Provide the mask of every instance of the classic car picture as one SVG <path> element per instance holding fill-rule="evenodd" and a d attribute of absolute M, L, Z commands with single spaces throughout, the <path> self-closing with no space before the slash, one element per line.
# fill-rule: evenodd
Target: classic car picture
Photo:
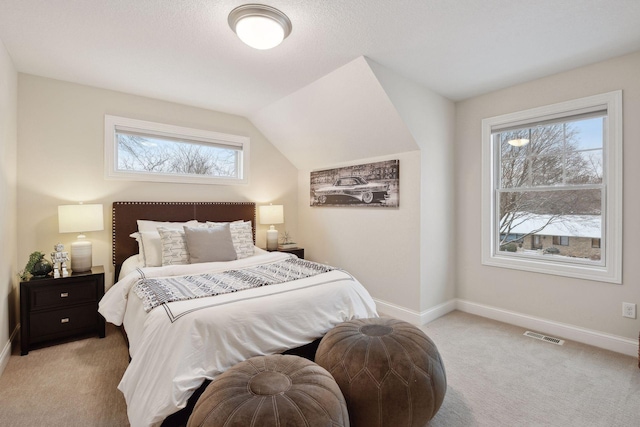
<path fill-rule="evenodd" d="M 358 206 L 381 207 L 398 207 L 399 203 L 398 195 L 399 183 L 399 160 L 386 161 L 311 172 L 311 206 Z"/>

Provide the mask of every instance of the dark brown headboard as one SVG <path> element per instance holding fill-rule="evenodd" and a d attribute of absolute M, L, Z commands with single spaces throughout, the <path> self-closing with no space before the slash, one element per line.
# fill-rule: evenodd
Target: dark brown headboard
<path fill-rule="evenodd" d="M 181 222 L 195 219 L 201 222 L 209 221 L 228 222 L 237 220 L 252 221 L 253 237 L 255 243 L 256 217 L 255 203 L 251 202 L 114 202 L 112 210 L 112 246 L 113 252 L 112 261 L 115 267 L 115 275 L 117 279 L 122 263 L 130 256 L 139 252 L 136 240 L 128 236 L 137 231 L 137 219 L 161 221 L 172 221 Z"/>

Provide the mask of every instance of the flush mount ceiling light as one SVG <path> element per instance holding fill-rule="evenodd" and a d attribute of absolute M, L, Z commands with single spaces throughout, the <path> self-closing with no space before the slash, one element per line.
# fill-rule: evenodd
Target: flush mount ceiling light
<path fill-rule="evenodd" d="M 269 6 L 257 4 L 246 4 L 238 7 L 232 10 L 228 18 L 228 22 L 231 28 L 244 43 L 254 48 L 263 50 L 272 48 L 278 45 L 291 33 L 292 25 L 288 17 L 279 10 Z"/>
<path fill-rule="evenodd" d="M 526 139 L 522 138 L 520 139 L 516 139 L 508 140 L 508 144 L 509 144 L 516 147 L 520 147 L 525 145 L 529 143 L 529 139 Z"/>

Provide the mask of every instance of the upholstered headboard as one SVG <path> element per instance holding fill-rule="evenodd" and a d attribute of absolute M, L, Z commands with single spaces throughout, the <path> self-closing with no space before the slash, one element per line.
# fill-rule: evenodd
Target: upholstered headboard
<path fill-rule="evenodd" d="M 252 225 L 254 242 L 256 225 L 255 216 L 255 203 L 251 202 L 114 202 L 112 210 L 112 247 L 113 251 L 112 260 L 115 270 L 115 277 L 118 277 L 121 265 L 130 256 L 138 253 L 138 246 L 136 240 L 128 236 L 137 231 L 137 219 L 161 221 L 170 221 L 181 222 L 195 219 L 201 222 L 209 221 L 226 222 L 238 220 L 251 221 Z"/>

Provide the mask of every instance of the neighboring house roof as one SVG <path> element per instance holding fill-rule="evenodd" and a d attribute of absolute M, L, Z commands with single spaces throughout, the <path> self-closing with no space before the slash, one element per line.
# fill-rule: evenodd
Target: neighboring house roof
<path fill-rule="evenodd" d="M 601 238 L 601 215 L 567 215 L 554 220 L 549 224 L 544 226 L 550 219 L 552 215 L 543 215 L 524 213 L 522 218 L 516 221 L 516 225 L 511 229 L 511 234 L 528 234 L 543 227 L 539 232 L 533 233 L 538 235 L 580 237 L 595 238 Z"/>

